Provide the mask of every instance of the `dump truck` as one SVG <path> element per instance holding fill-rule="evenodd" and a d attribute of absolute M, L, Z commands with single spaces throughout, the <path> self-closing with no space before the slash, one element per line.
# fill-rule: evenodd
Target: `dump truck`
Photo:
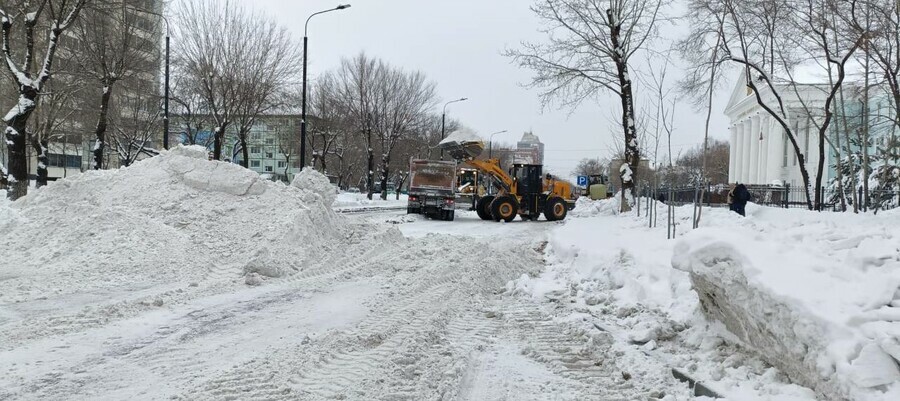
<path fill-rule="evenodd" d="M 476 212 L 481 219 L 510 222 L 518 215 L 524 220 L 537 220 L 542 213 L 547 221 L 564 220 L 567 214 L 575 205 L 574 185 L 567 181 L 543 173 L 541 164 L 514 164 L 508 173 L 501 168 L 498 159 L 477 159 L 484 149 L 484 142 L 475 136 L 461 132 L 452 134 L 440 142 L 438 147 L 459 162 L 465 162 L 491 178 L 498 191 L 496 195 L 481 197 L 476 204 Z"/>
<path fill-rule="evenodd" d="M 410 161 L 410 175 L 407 214 L 422 214 L 430 218 L 452 221 L 454 217 L 456 190 L 456 181 L 457 163 L 452 161 L 443 161 L 416 159 Z"/>

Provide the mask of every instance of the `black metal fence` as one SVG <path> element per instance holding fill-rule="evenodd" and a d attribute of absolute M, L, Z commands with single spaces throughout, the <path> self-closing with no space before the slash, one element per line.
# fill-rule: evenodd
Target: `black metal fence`
<path fill-rule="evenodd" d="M 857 209 L 861 211 L 872 211 L 892 209 L 900 206 L 900 192 L 889 190 L 868 190 L 868 203 L 865 199 L 865 195 L 861 190 L 856 194 L 845 192 L 842 202 L 839 191 L 824 188 L 822 195 L 823 205 L 822 210 L 837 211 L 852 211 L 854 202 L 859 205 Z M 730 187 L 723 185 L 710 185 L 701 193 L 700 188 L 645 188 L 640 191 L 642 196 L 652 197 L 668 204 L 681 205 L 694 203 L 695 199 L 710 207 L 727 206 L 727 198 Z M 747 185 L 752 197 L 751 202 L 765 206 L 787 208 L 807 208 L 805 188 L 801 187 L 781 186 Z"/>

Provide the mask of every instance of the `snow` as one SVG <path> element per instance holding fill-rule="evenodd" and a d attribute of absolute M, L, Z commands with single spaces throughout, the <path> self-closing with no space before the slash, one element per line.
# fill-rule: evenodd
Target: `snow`
<path fill-rule="evenodd" d="M 482 399 L 499 395 L 516 399 L 636 399 L 666 393 L 668 400 L 687 399 L 687 388 L 678 384 L 663 367 L 646 362 L 618 362 L 619 346 L 527 300 L 504 293 L 505 284 L 523 273 L 536 274 L 541 268 L 540 244 L 546 230 L 559 224 L 545 222 L 505 224 L 479 220 L 473 213 L 461 211 L 457 224 L 382 213 L 344 217 L 332 212 L 333 186 L 312 170 L 303 171 L 291 185 L 261 180 L 259 175 L 233 164 L 207 160 L 202 147 L 179 147 L 120 170 L 91 171 L 55 182 L 16 201 L 0 201 L 0 336 L 0 399 L 191 399 L 271 400 L 276 399 Z M 500 378 L 505 391 L 498 393 L 484 386 Z M 397 226 L 418 234 L 404 236 Z"/>
<path fill-rule="evenodd" d="M 467 128 L 463 128 L 455 131 L 446 136 L 439 144 L 455 143 L 476 142 L 483 142 L 483 139 L 476 133 L 472 130 Z"/>
<path fill-rule="evenodd" d="M 389 210 L 407 200 L 369 201 L 361 193 L 337 193 L 325 176 L 305 168 L 290 185 L 264 180 L 257 174 L 233 164 L 207 160 L 206 148 L 181 146 L 116 171 L 91 171 L 59 180 L 16 201 L 0 200 L 0 357 L 0 399 L 270 400 L 287 399 L 541 400 L 660 399 L 671 401 L 695 399 L 670 373 L 678 368 L 731 400 L 803 401 L 842 398 L 865 401 L 897 399 L 898 328 L 898 211 L 884 211 L 877 215 L 823 214 L 749 206 L 746 219 L 723 209 L 705 209 L 701 229 L 691 230 L 691 207 L 675 208 L 679 239 L 665 240 L 666 206 L 657 205 L 659 226 L 650 228 L 646 216 L 619 212 L 618 198 L 601 201 L 580 200 L 564 222 L 484 222 L 471 211 L 457 210 L 453 223 Z M 740 322 L 773 336 L 774 342 L 749 341 L 725 315 L 717 316 L 707 302 L 714 293 L 722 306 L 745 307 Z M 339 215 L 334 209 L 387 205 L 373 212 Z"/>
<path fill-rule="evenodd" d="M 710 314 L 721 313 L 721 318 L 733 333 L 773 357 L 773 362 L 802 384 L 812 387 L 825 398 L 846 398 L 858 400 L 891 400 L 900 398 L 900 353 L 893 352 L 900 339 L 900 277 L 900 218 L 893 214 L 875 216 L 756 208 L 743 224 L 707 228 L 687 235 L 676 248 L 673 263 L 677 268 L 690 272 L 695 284 L 711 294 L 726 291 L 732 299 L 716 301 L 722 309 L 712 307 Z"/>
<path fill-rule="evenodd" d="M 116 291 L 126 288 L 163 283 L 175 283 L 200 280 L 209 270 L 232 269 L 236 275 L 254 258 L 260 258 L 256 251 L 266 249 L 267 263 L 276 263 L 286 271 L 296 271 L 315 257 L 316 249 L 343 235 L 341 226 L 320 195 L 315 192 L 259 179 L 259 175 L 232 164 L 207 161 L 201 146 L 178 148 L 119 170 L 89 172 L 53 182 L 42 190 L 11 204 L 7 213 L 18 217 L 0 222 L 5 257 L 0 263 L 0 270 L 12 277 L 4 283 L 18 290 L 0 292 L 0 302 L 25 302 L 51 294 Z M 258 213 L 275 207 L 279 213 Z M 305 247 L 295 247 L 295 243 L 305 243 Z M 128 244 L 127 251 L 121 249 L 121 244 Z"/>
<path fill-rule="evenodd" d="M 340 210 L 351 210 L 355 208 L 389 208 L 406 207 L 408 200 L 408 195 L 404 194 L 401 195 L 397 201 L 395 192 L 388 192 L 387 200 L 382 200 L 379 193 L 374 193 L 373 198 L 369 200 L 366 193 L 356 192 L 341 192 L 336 195 L 335 201 L 332 204 L 333 207 Z"/>
<path fill-rule="evenodd" d="M 25 113 L 29 109 L 33 109 L 35 105 L 34 101 L 26 98 L 24 96 L 20 96 L 18 101 L 16 105 L 12 107 L 5 117 L 4 116 L 4 120 L 8 123 L 17 116 Z M 17 135 L 18 133 L 10 127 L 7 130 L 7 135 Z"/>
<path fill-rule="evenodd" d="M 744 238 L 744 243 L 737 242 L 736 249 L 755 249 L 746 240 L 784 231 L 793 219 L 787 217 L 804 212 L 765 209 L 750 204 L 748 219 L 723 209 L 704 209 L 702 229 L 691 231 L 691 206 L 674 208 L 680 240 L 667 240 L 665 230 L 667 208 L 660 203 L 656 209 L 658 226 L 650 229 L 643 204 L 641 217 L 632 212 L 619 214 L 618 197 L 601 201 L 580 200 L 565 223 L 551 231 L 546 253 L 548 268 L 538 275 L 524 275 L 508 284 L 508 291 L 537 301 L 568 306 L 572 316 L 590 315 L 595 323 L 636 349 L 655 356 L 672 367 L 690 374 L 729 399 L 744 400 L 815 400 L 816 391 L 792 383 L 798 373 L 771 367 L 783 355 L 743 341 L 714 317 L 703 314 L 695 282 L 688 271 L 673 269 L 673 255 L 679 255 L 686 242 L 696 237 L 722 239 Z M 797 261 L 792 255 L 761 249 L 754 253 L 768 255 L 772 271 L 785 272 L 784 261 Z M 892 284 L 864 277 L 860 277 L 846 286 L 860 285 L 871 291 L 877 288 L 889 288 Z M 770 316 L 763 327 L 776 332 L 799 328 L 789 322 L 774 321 Z M 888 250 L 879 239 L 878 245 L 854 253 L 858 255 L 884 255 Z M 799 279 L 790 271 L 784 281 L 799 287 L 811 283 L 806 277 Z M 772 242 L 798 243 L 804 236 L 789 236 Z M 838 289 L 817 288 L 822 299 Z M 771 310 L 765 301 L 751 304 L 761 311 Z M 813 264 L 828 257 L 818 256 L 802 263 Z M 791 311 L 796 319 L 808 311 L 797 309 Z M 874 221 L 856 223 L 861 229 Z M 730 292 L 723 292 L 720 297 L 732 296 Z M 885 362 L 882 358 L 874 360 L 873 364 Z M 860 289 L 855 292 L 861 295 L 868 291 Z M 731 237 L 724 233 L 739 231 Z M 876 399 L 890 400 L 891 395 Z M 773 263 L 782 257 L 782 263 Z M 832 277 L 831 282 L 841 281 Z"/>
<path fill-rule="evenodd" d="M 622 181 L 625 182 L 630 182 L 632 177 L 633 173 L 628 163 L 622 163 L 619 169 L 619 171 L 622 177 Z"/>

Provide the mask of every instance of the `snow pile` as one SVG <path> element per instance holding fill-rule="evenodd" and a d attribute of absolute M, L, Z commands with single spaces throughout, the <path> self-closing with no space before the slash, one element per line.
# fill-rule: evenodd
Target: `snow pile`
<path fill-rule="evenodd" d="M 439 144 L 459 143 L 474 142 L 483 142 L 483 139 L 476 133 L 472 130 L 467 128 L 463 128 L 453 132 L 440 141 Z"/>
<path fill-rule="evenodd" d="M 614 197 L 601 200 L 592 200 L 587 197 L 579 197 L 576 201 L 576 207 L 568 214 L 573 217 L 613 216 L 619 214 L 620 204 L 619 197 Z"/>
<path fill-rule="evenodd" d="M 725 324 L 729 331 L 767 356 L 767 360 L 798 382 L 813 388 L 825 399 L 900 400 L 900 247 L 900 217 L 895 213 L 882 213 L 878 216 L 812 212 L 756 207 L 742 224 L 725 224 L 692 232 L 676 247 L 672 265 L 691 274 L 693 284 L 699 294 L 706 315 Z"/>
<path fill-rule="evenodd" d="M 297 174 L 291 183 L 291 186 L 302 189 L 305 193 L 320 198 L 317 200 L 326 205 L 331 205 L 335 200 L 337 196 L 337 191 L 334 185 L 331 184 L 327 177 L 309 167 L 305 167 L 299 174 Z"/>
<path fill-rule="evenodd" d="M 701 314 L 699 297 L 692 287 L 689 273 L 672 268 L 672 256 L 678 240 L 666 240 L 667 205 L 657 204 L 657 227 L 650 228 L 642 206 L 640 217 L 634 212 L 618 213 L 618 198 L 598 201 L 581 200 L 565 222 L 551 232 L 546 250 L 547 269 L 534 277 L 525 275 L 507 284 L 507 291 L 558 305 L 568 305 L 573 320 L 587 320 L 646 352 L 658 355 L 672 367 L 688 373 L 708 386 L 737 400 L 815 400 L 811 390 L 790 383 L 785 374 L 733 342 L 722 341 L 734 338 L 715 322 L 709 323 Z M 724 209 L 704 209 L 702 226 L 741 227 L 752 223 L 754 217 L 744 218 Z M 690 205 L 675 208 L 676 233 L 680 236 L 690 233 L 692 210 Z M 758 206 L 748 205 L 748 213 L 760 212 Z"/>
<path fill-rule="evenodd" d="M 313 172 L 303 173 L 296 182 L 300 188 L 260 179 L 258 174 L 233 164 L 207 160 L 206 150 L 200 147 L 180 147 L 119 170 L 93 171 L 58 181 L 15 202 L 0 204 L 0 266 L 6 290 L 0 293 L 0 303 L 24 301 L 55 294 L 91 292 L 101 294 L 138 289 L 164 283 L 195 283 L 210 279 L 239 283 L 247 273 L 249 282 L 260 283 L 267 277 L 283 276 L 302 270 L 333 242 L 338 243 L 346 236 L 346 225 L 331 210 L 328 195 Z"/>

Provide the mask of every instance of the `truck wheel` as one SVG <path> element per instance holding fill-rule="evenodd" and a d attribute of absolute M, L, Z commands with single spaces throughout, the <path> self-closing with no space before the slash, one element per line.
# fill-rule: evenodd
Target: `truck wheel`
<path fill-rule="evenodd" d="M 506 222 L 511 222 L 515 218 L 519 208 L 514 198 L 507 196 L 501 196 L 494 199 L 490 206 L 491 214 L 494 221 L 498 221 L 502 220 Z"/>
<path fill-rule="evenodd" d="M 490 211 L 490 205 L 494 199 L 494 196 L 486 196 L 479 199 L 476 205 L 476 212 L 479 217 L 483 220 L 491 220 L 492 218 Z"/>
<path fill-rule="evenodd" d="M 566 217 L 568 209 L 566 202 L 561 198 L 557 197 L 551 199 L 545 204 L 544 213 L 545 216 L 548 221 L 553 221 L 562 220 Z"/>

